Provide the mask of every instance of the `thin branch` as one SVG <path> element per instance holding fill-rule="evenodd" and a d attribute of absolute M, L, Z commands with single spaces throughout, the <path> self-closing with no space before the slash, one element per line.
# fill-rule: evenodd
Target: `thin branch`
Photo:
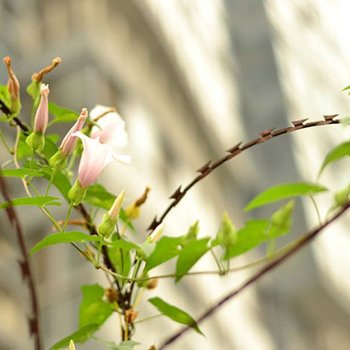
<path fill-rule="evenodd" d="M 30 129 L 20 118 L 16 117 L 15 117 L 12 119 L 17 126 L 19 126 L 24 133 L 27 134 L 29 133 Z M 9 118 L 11 118 L 11 111 L 4 102 L 0 99 L 0 110 Z"/>
<path fill-rule="evenodd" d="M 325 115 L 323 120 L 307 122 L 307 119 L 292 121 L 292 126 L 276 130 L 273 128 L 260 132 L 258 137 L 242 145 L 242 141 L 227 150 L 228 154 L 214 162 L 209 161 L 197 170 L 199 173 L 190 183 L 183 188 L 179 186 L 170 197 L 172 201 L 159 218 L 155 217 L 148 228 L 151 232 L 161 223 L 162 223 L 171 210 L 180 202 L 190 189 L 210 174 L 214 170 L 244 151 L 259 144 L 266 142 L 278 136 L 291 133 L 300 130 L 313 127 L 326 125 L 339 124 L 340 120 L 335 118 L 339 115 L 335 114 L 333 115 Z"/>
<path fill-rule="evenodd" d="M 245 290 L 248 287 L 256 282 L 267 273 L 277 267 L 288 258 L 295 254 L 297 252 L 303 247 L 309 243 L 324 229 L 339 218 L 341 216 L 350 208 L 350 200 L 347 203 L 343 205 L 339 211 L 321 225 L 305 234 L 298 242 L 297 244 L 284 254 L 273 260 L 250 278 L 238 288 L 230 292 L 206 311 L 195 321 L 199 324 L 216 312 L 225 304 Z M 190 325 L 183 328 L 168 338 L 159 346 L 158 350 L 164 349 L 174 342 L 186 332 L 191 329 Z"/>
<path fill-rule="evenodd" d="M 5 210 L 8 218 L 12 226 L 16 233 L 19 246 L 22 257 L 19 263 L 21 270 L 23 279 L 28 281 L 29 294 L 31 301 L 32 312 L 32 316 L 29 320 L 29 324 L 30 334 L 34 336 L 35 350 L 42 350 L 40 331 L 39 318 L 39 310 L 37 293 L 29 260 L 29 258 L 20 221 L 15 210 L 13 206 L 9 205 Z M 5 180 L 1 175 L 1 168 L 0 170 L 0 189 L 2 194 L 4 198 L 7 202 L 11 203 L 11 199 L 8 193 L 6 184 Z"/>

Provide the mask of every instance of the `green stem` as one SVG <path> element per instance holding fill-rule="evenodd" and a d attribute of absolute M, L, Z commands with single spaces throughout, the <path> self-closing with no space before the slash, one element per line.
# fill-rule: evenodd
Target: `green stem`
<path fill-rule="evenodd" d="M 4 137 L 2 132 L 0 130 L 0 139 L 7 151 L 11 154 L 13 154 L 13 152 L 9 146 L 8 145 Z"/>
<path fill-rule="evenodd" d="M 53 182 L 55 176 L 57 172 L 57 171 L 58 170 L 54 169 L 50 177 L 50 179 L 48 185 L 48 186 L 45 192 L 45 196 L 47 196 L 49 192 L 51 186 Z"/>
<path fill-rule="evenodd" d="M 211 247 L 210 251 L 215 262 L 218 267 L 219 271 L 219 274 L 224 274 L 224 269 L 223 269 L 221 264 L 216 255 L 213 249 Z"/>
<path fill-rule="evenodd" d="M 313 196 L 311 194 L 309 197 L 315 209 L 317 217 L 319 224 L 320 226 L 322 223 L 322 221 L 320 212 L 317 204 Z"/>
<path fill-rule="evenodd" d="M 73 202 L 70 202 L 70 203 L 66 217 L 64 223 L 62 230 L 62 232 L 64 232 L 68 224 L 71 214 L 73 206 Z"/>

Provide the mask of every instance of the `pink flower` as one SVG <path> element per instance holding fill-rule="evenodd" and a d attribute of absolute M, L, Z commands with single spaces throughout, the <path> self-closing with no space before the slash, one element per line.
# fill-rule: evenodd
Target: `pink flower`
<path fill-rule="evenodd" d="M 44 133 L 46 129 L 48 122 L 48 99 L 49 89 L 48 85 L 42 84 L 41 83 L 40 89 L 41 97 L 39 105 L 37 110 L 36 113 L 34 121 L 34 132 L 39 132 Z"/>
<path fill-rule="evenodd" d="M 59 147 L 64 157 L 70 154 L 74 150 L 77 140 L 77 136 L 73 134 L 81 130 L 88 116 L 88 112 L 86 108 L 83 108 L 79 117 L 76 122 L 73 126 L 68 132 L 62 141 L 60 147 Z"/>
<path fill-rule="evenodd" d="M 125 130 L 125 123 L 119 114 L 115 110 L 114 108 L 102 106 L 103 105 L 96 105 L 91 111 L 90 116 L 91 120 L 95 122 L 98 125 L 93 126 L 90 137 L 95 138 L 99 137 L 101 143 L 105 144 L 109 144 L 113 149 L 118 150 L 124 148 L 127 144 L 128 139 L 127 134 Z"/>
<path fill-rule="evenodd" d="M 87 188 L 90 185 L 95 182 L 102 172 L 105 167 L 109 164 L 114 161 L 119 161 L 125 163 L 130 163 L 130 156 L 126 155 L 119 155 L 115 154 L 109 145 L 103 144 L 99 141 L 99 138 L 91 138 L 79 132 L 73 134 L 73 136 L 78 136 L 82 141 L 84 149 L 83 151 L 78 170 L 78 180 L 80 184 L 83 189 Z"/>

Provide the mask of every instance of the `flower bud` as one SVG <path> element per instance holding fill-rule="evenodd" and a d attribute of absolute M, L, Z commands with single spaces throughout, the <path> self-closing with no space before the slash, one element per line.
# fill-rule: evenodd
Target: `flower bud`
<path fill-rule="evenodd" d="M 160 223 L 155 229 L 148 237 L 149 241 L 153 243 L 158 241 L 164 230 L 165 224 L 166 223 Z"/>
<path fill-rule="evenodd" d="M 109 215 L 108 213 L 107 213 L 103 215 L 101 223 L 98 227 L 97 230 L 99 235 L 107 237 L 111 235 L 113 233 L 117 220 L 112 219 Z"/>
<path fill-rule="evenodd" d="M 34 131 L 44 133 L 47 127 L 48 121 L 48 101 L 49 89 L 48 85 L 42 84 L 41 83 L 40 90 L 41 97 L 40 102 L 35 116 L 34 123 Z"/>
<path fill-rule="evenodd" d="M 119 214 L 125 194 L 125 193 L 124 189 L 116 198 L 112 206 L 108 212 L 108 213 L 104 214 L 102 220 L 101 224 L 99 225 L 97 229 L 98 233 L 102 236 L 106 236 L 107 237 L 112 234 L 115 228 L 119 215 Z"/>
<path fill-rule="evenodd" d="M 68 197 L 71 201 L 74 206 L 75 206 L 79 205 L 84 198 L 86 194 L 87 190 L 87 188 L 83 188 L 80 183 L 79 180 L 76 180 L 74 184 L 71 188 L 68 193 Z"/>
<path fill-rule="evenodd" d="M 45 138 L 42 132 L 33 132 L 26 138 L 26 142 L 29 147 L 34 151 L 38 151 L 40 152 L 44 149 L 45 143 Z"/>
<path fill-rule="evenodd" d="M 75 345 L 72 339 L 71 341 L 70 339 L 69 348 L 68 350 L 75 350 L 76 348 L 75 349 Z"/>
<path fill-rule="evenodd" d="M 49 163 L 53 168 L 63 168 L 66 159 L 70 153 L 72 153 L 75 148 L 78 137 L 75 133 L 81 130 L 84 125 L 86 119 L 88 115 L 87 109 L 83 108 L 80 115 L 78 119 L 71 129 L 68 132 L 62 141 L 58 151 L 50 158 Z"/>

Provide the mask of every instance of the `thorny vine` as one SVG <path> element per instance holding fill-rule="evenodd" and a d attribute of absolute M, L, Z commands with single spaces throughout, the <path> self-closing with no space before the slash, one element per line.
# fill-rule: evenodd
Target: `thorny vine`
<path fill-rule="evenodd" d="M 283 128 L 276 130 L 273 128 L 264 130 L 260 132 L 258 137 L 251 140 L 242 145 L 242 141 L 227 150 L 228 154 L 214 162 L 209 161 L 202 166 L 196 171 L 201 173 L 197 176 L 188 184 L 183 189 L 180 185 L 169 198 L 173 200 L 162 214 L 161 214 L 159 219 L 155 217 L 150 225 L 149 224 L 148 230 L 152 232 L 158 225 L 162 223 L 171 210 L 182 200 L 189 190 L 220 166 L 238 155 L 244 151 L 252 147 L 272 139 L 278 136 L 288 134 L 296 131 L 313 127 L 336 124 L 340 124 L 340 119 L 335 119 L 339 114 L 334 114 L 332 115 L 325 115 L 323 120 L 309 122 L 305 122 L 309 119 L 303 119 L 292 121 L 293 126 Z"/>

